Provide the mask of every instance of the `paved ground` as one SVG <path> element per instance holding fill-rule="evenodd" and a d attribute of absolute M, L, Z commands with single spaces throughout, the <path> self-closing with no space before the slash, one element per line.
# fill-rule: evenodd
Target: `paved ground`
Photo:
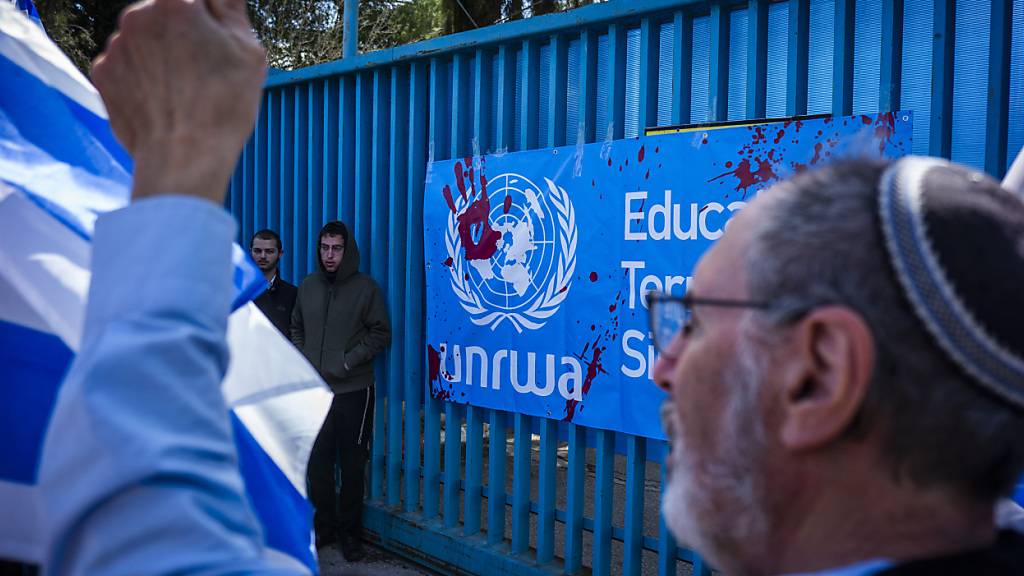
<path fill-rule="evenodd" d="M 359 563 L 348 563 L 336 547 L 328 547 L 320 551 L 320 568 L 322 576 L 432 576 L 431 572 L 426 571 L 418 566 L 404 561 L 400 558 L 376 547 L 366 545 L 367 557 Z"/>

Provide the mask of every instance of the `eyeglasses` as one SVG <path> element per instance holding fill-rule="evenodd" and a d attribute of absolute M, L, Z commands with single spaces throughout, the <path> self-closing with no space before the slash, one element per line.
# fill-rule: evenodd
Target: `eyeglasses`
<path fill-rule="evenodd" d="M 686 335 L 689 331 L 691 323 L 693 306 L 711 306 L 737 308 L 768 309 L 771 305 L 767 302 L 760 301 L 693 297 L 689 295 L 676 296 L 656 291 L 652 291 L 647 294 L 649 327 L 652 335 L 655 347 L 659 355 L 674 358 L 676 354 L 668 353 L 669 346 L 680 332 Z"/>
<path fill-rule="evenodd" d="M 346 245 L 342 244 L 336 245 L 320 244 L 320 251 L 326 253 L 340 253 L 344 251 Z"/>

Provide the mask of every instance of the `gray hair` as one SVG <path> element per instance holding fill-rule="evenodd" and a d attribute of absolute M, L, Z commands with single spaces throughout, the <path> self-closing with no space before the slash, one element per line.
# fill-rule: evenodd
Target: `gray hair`
<path fill-rule="evenodd" d="M 894 480 L 922 487 L 948 487 L 968 497 L 989 500 L 1010 492 L 1024 469 L 1024 415 L 983 390 L 946 357 L 925 331 L 899 287 L 884 246 L 877 208 L 877 186 L 886 165 L 877 161 L 860 160 L 836 163 L 818 170 L 803 173 L 765 192 L 764 217 L 755 223 L 747 261 L 750 297 L 779 305 L 763 315 L 768 330 L 780 328 L 812 308 L 834 303 L 854 310 L 864 319 L 874 336 L 875 364 L 866 399 L 845 438 L 856 442 L 872 429 L 882 433 L 882 457 Z"/>

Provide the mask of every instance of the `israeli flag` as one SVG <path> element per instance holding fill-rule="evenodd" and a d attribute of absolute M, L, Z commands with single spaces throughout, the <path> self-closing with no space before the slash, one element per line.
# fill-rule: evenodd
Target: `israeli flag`
<path fill-rule="evenodd" d="M 0 1 L 0 204 L 0 488 L 0 557 L 40 565 L 45 556 L 46 527 L 39 521 L 37 482 L 48 423 L 59 397 L 62 381 L 79 346 L 90 279 L 91 236 L 97 214 L 123 207 L 130 198 L 132 163 L 110 130 L 105 109 L 97 92 L 36 24 L 8 2 Z M 250 301 L 267 286 L 262 276 L 236 243 L 234 250 L 236 296 L 227 334 L 232 361 L 222 387 L 232 418 L 236 446 L 249 503 L 262 525 L 266 547 L 279 563 L 310 573 L 318 572 L 312 539 L 311 508 L 306 498 L 305 468 L 312 445 L 332 398 L 315 371 Z"/>

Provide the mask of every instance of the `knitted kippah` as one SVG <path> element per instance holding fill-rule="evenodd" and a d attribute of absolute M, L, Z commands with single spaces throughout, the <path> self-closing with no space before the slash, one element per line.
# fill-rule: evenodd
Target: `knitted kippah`
<path fill-rule="evenodd" d="M 900 284 L 919 318 L 941 349 L 978 384 L 1013 406 L 1024 410 L 1024 201 L 982 173 L 937 158 L 908 157 L 893 163 L 884 173 L 879 185 L 879 207 L 885 244 Z"/>

